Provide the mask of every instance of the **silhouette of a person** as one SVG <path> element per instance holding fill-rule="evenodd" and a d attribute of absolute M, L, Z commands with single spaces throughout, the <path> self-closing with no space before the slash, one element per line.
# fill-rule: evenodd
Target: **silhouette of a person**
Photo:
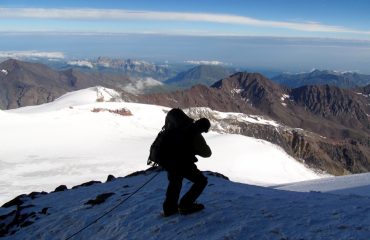
<path fill-rule="evenodd" d="M 176 213 L 184 214 L 188 214 L 202 210 L 205 206 L 195 202 L 207 185 L 207 179 L 197 167 L 195 163 L 197 160 L 196 155 L 203 157 L 210 157 L 212 153 L 210 148 L 201 134 L 208 131 L 210 127 L 210 122 L 207 118 L 202 118 L 196 121 L 189 117 L 179 108 L 174 108 L 169 111 L 165 120 L 165 129 L 170 136 L 171 140 L 169 144 L 168 150 L 170 153 L 170 160 L 162 167 L 167 171 L 169 183 L 167 188 L 166 197 L 163 206 L 164 216 L 169 216 Z M 187 193 L 181 198 L 180 202 L 178 202 L 180 193 L 182 186 L 182 182 L 184 178 L 190 180 L 193 184 Z"/>

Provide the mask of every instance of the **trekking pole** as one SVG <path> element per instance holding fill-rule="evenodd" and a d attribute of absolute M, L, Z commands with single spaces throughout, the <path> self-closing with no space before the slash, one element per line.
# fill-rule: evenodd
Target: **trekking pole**
<path fill-rule="evenodd" d="M 90 226 L 92 225 L 105 216 L 110 213 L 126 201 L 132 196 L 142 189 L 142 188 L 150 182 L 157 176 L 161 173 L 161 171 L 157 171 L 159 172 L 157 173 L 153 176 L 141 186 L 127 197 L 120 202 L 108 211 L 88 224 L 84 227 L 79 230 L 65 239 L 66 240 L 68 240 L 72 238 L 81 232 L 86 229 Z"/>

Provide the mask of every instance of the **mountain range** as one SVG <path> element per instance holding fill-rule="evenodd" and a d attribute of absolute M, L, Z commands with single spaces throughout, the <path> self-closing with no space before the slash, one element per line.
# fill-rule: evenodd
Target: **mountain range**
<path fill-rule="evenodd" d="M 117 89 L 136 94 L 155 92 L 166 92 L 171 91 L 198 83 L 210 84 L 229 75 L 233 70 L 220 66 L 198 66 L 180 73 L 176 77 L 164 82 L 157 81 L 167 79 L 173 74 L 166 66 L 160 66 L 141 61 L 114 59 L 100 57 L 95 61 L 80 60 L 78 61 L 70 61 L 68 65 L 63 67 L 51 68 L 43 64 L 10 59 L 0 63 L 0 109 L 8 109 L 44 103 L 52 101 L 63 94 L 70 91 L 96 86 L 102 86 Z"/>
<path fill-rule="evenodd" d="M 80 69 L 70 68 L 63 70 L 55 70 L 43 64 L 27 62 L 11 59 L 0 63 L 0 109 L 9 109 L 32 105 L 35 105 L 50 102 L 68 92 L 99 85 L 102 86 L 129 91 L 133 93 L 140 93 L 148 89 L 156 89 L 156 91 L 163 90 L 162 83 L 151 78 L 133 78 L 121 73 L 113 73 L 94 71 L 83 71 Z"/>
<path fill-rule="evenodd" d="M 344 72 L 324 70 L 319 70 L 315 69 L 310 72 L 306 73 L 291 74 L 287 73 L 276 76 L 272 78 L 272 80 L 282 85 L 289 87 L 294 88 L 307 85 L 330 85 L 339 87 L 344 88 L 349 88 L 362 87 L 370 84 L 370 75 L 367 75 L 354 72 Z"/>
<path fill-rule="evenodd" d="M 123 59 L 117 59 L 106 57 L 99 57 L 94 60 L 73 60 L 67 62 L 67 67 L 77 67 L 91 69 L 108 72 L 120 72 L 132 77 L 138 77 L 142 78 L 145 77 L 149 77 L 157 79 L 162 81 L 171 77 L 175 74 L 168 66 L 164 65 L 160 65 L 141 60 Z"/>
<path fill-rule="evenodd" d="M 140 103 L 154 104 L 162 106 L 186 108 L 195 107 L 204 107 L 223 112 L 233 112 L 265 116 L 285 126 L 284 128 L 265 127 L 242 124 L 238 128 L 244 135 L 260 138 L 278 144 L 294 157 L 314 168 L 337 175 L 349 173 L 365 172 L 370 170 L 370 127 L 369 120 L 370 108 L 369 85 L 361 88 L 351 89 L 345 89 L 330 85 L 314 85 L 291 88 L 282 86 L 258 73 L 239 72 L 219 80 L 209 87 L 204 85 L 195 85 L 188 89 L 152 94 L 129 93 L 123 90 L 136 87 L 138 83 L 127 77 L 112 74 L 83 72 L 75 69 L 70 69 L 63 71 L 56 71 L 40 64 L 30 63 L 13 60 L 9 60 L 0 64 L 0 106 L 5 109 L 50 102 L 64 93 L 75 90 L 98 85 L 117 89 L 122 91 L 121 98 Z M 200 66 L 192 69 L 198 72 L 208 68 L 210 72 L 212 68 Z"/>

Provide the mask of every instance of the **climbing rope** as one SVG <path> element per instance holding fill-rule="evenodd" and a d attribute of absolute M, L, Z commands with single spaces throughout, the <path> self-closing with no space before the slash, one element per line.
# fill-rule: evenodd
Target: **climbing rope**
<path fill-rule="evenodd" d="M 68 240 L 72 238 L 95 223 L 105 216 L 110 213 L 117 208 L 131 197 L 139 191 L 146 185 L 150 182 L 157 176 L 158 176 L 161 171 L 157 171 L 159 172 L 157 173 L 152 177 L 136 190 L 127 197 L 121 201 L 116 205 L 108 211 L 88 224 L 84 227 L 68 237 L 64 240 Z"/>

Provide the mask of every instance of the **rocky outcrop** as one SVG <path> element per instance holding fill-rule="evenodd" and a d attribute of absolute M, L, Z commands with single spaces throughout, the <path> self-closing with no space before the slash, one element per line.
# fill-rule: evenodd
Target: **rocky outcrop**
<path fill-rule="evenodd" d="M 6 213 L 0 216 L 0 237 L 14 234 L 17 228 L 21 228 L 26 227 L 33 224 L 35 220 L 39 219 L 42 215 L 46 215 L 48 208 L 43 208 L 36 211 L 30 211 L 27 209 L 35 207 L 34 205 L 29 203 L 32 199 L 48 194 L 45 192 L 33 192 L 29 194 L 23 194 L 18 196 L 12 200 L 2 205 L 2 207 L 10 210 Z"/>
<path fill-rule="evenodd" d="M 103 193 L 98 195 L 93 199 L 88 200 L 84 205 L 89 205 L 93 206 L 102 204 L 103 203 L 110 197 L 116 193 Z"/>
<path fill-rule="evenodd" d="M 301 106 L 311 113 L 323 118 L 338 122 L 345 126 L 359 129 L 370 130 L 370 127 L 366 110 L 366 106 L 361 99 L 361 96 L 349 90 L 339 88 L 327 85 L 320 86 L 305 86 L 291 90 L 290 95 L 290 99 L 294 101 L 297 105 Z"/>

